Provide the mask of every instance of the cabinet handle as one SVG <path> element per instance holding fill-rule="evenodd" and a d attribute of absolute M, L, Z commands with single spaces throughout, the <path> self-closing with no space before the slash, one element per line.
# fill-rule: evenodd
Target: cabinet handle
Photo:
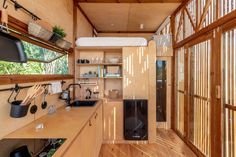
<path fill-rule="evenodd" d="M 91 120 L 89 120 L 89 126 L 92 126 Z"/>
<path fill-rule="evenodd" d="M 98 114 L 96 112 L 95 117 L 96 120 L 98 115 Z"/>

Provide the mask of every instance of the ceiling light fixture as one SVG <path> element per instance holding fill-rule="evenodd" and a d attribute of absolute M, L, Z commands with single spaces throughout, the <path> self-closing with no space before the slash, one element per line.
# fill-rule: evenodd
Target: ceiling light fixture
<path fill-rule="evenodd" d="M 140 28 L 141 30 L 144 29 L 144 24 L 140 24 Z"/>

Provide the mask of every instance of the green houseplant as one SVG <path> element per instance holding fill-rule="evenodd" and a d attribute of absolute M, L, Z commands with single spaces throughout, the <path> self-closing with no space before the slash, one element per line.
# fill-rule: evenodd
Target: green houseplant
<path fill-rule="evenodd" d="M 50 40 L 51 42 L 55 43 L 59 40 L 65 38 L 67 34 L 65 33 L 64 29 L 59 26 L 54 26 L 53 29 L 53 35 Z"/>

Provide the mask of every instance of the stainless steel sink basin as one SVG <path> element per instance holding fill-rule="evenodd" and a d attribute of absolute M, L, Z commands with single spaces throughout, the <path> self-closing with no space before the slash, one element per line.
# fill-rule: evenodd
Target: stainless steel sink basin
<path fill-rule="evenodd" d="M 96 100 L 86 101 L 82 101 L 79 100 L 75 101 L 69 105 L 73 106 L 71 107 L 92 107 L 98 102 Z"/>

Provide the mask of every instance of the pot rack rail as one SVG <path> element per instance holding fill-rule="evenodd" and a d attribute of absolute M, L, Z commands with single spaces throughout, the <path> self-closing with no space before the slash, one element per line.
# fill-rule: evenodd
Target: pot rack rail
<path fill-rule="evenodd" d="M 32 87 L 32 85 L 28 86 L 19 86 L 19 84 L 15 84 L 15 86 L 10 88 L 0 89 L 0 92 L 10 91 L 14 91 L 17 92 L 22 89 L 26 89 Z M 48 86 L 52 85 L 50 83 L 48 84 L 39 84 L 45 87 Z M 63 80 L 62 79 L 61 84 L 62 86 L 67 82 Z"/>
<path fill-rule="evenodd" d="M 31 40 L 40 44 L 45 45 L 47 49 L 58 52 L 63 54 L 63 56 L 65 55 L 70 54 L 68 53 L 72 50 L 66 50 L 62 48 L 61 48 L 54 44 L 50 42 L 46 41 L 34 36 L 24 32 L 19 31 L 14 28 L 10 28 L 1 24 L 0 27 L 0 32 L 3 29 L 9 31 L 10 31 L 11 34 L 18 38 L 25 40 Z M 20 9 L 26 13 L 30 16 L 31 16 L 33 20 L 42 20 L 38 16 L 33 13 L 20 4 L 15 0 L 3 0 L 2 8 L 6 9 L 8 8 L 7 1 L 9 1 L 14 4 L 15 10 L 19 10 Z M 45 63 L 49 63 L 57 59 L 59 59 L 57 58 L 49 61 L 45 61 Z M 61 55 L 59 58 L 61 57 L 62 57 Z M 43 61 L 38 61 L 41 62 Z"/>
<path fill-rule="evenodd" d="M 40 20 L 40 18 L 36 15 L 30 11 L 20 4 L 15 0 L 9 0 L 11 2 L 14 4 L 15 10 L 21 9 L 22 10 L 26 13 L 30 15 L 31 16 L 33 20 Z M 8 5 L 6 3 L 8 0 L 3 0 L 3 8 L 6 9 L 8 8 Z"/>
<path fill-rule="evenodd" d="M 18 95 L 19 95 L 19 94 L 21 90 L 22 89 L 26 89 L 32 87 L 32 85 L 30 86 L 19 86 L 19 84 L 15 84 L 15 86 L 11 88 L 0 89 L 0 92 L 11 91 L 12 91 L 7 101 L 10 103 L 10 100 L 13 94 L 16 93 L 15 98 L 14 96 L 14 100 L 16 100 Z M 46 88 L 47 87 L 53 85 L 49 83 L 47 84 L 41 84 L 42 86 Z M 66 82 L 62 80 L 61 83 L 62 87 Z"/>

